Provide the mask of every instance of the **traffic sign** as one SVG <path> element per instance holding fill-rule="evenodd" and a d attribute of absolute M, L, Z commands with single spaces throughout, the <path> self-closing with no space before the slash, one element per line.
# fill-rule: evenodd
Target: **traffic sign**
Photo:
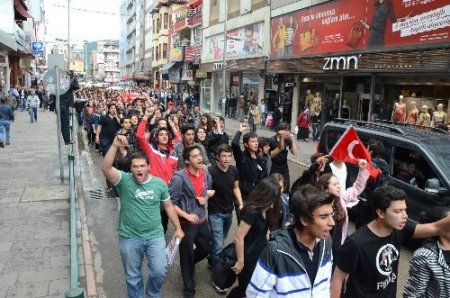
<path fill-rule="evenodd" d="M 56 69 L 49 69 L 44 76 L 43 80 L 44 86 L 48 94 L 56 94 Z M 65 93 L 69 90 L 70 86 L 70 78 L 67 72 L 63 71 L 64 70 L 59 70 L 59 78 L 60 94 L 64 94 Z"/>

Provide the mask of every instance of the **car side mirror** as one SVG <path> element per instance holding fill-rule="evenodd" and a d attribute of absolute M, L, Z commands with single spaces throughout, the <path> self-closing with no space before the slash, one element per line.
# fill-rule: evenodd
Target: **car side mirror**
<path fill-rule="evenodd" d="M 425 191 L 430 193 L 437 194 L 442 192 L 442 189 L 441 189 L 439 180 L 436 178 L 431 178 L 427 180 L 426 179 L 425 187 Z"/>

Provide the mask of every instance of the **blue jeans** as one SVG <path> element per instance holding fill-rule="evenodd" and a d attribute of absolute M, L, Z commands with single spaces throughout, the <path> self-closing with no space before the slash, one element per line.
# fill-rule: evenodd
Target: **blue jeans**
<path fill-rule="evenodd" d="M 21 111 L 24 111 L 26 108 L 27 103 L 26 105 L 26 99 L 24 98 L 20 98 L 20 105 L 19 103 Z"/>
<path fill-rule="evenodd" d="M 142 266 L 144 255 L 147 257 L 148 267 L 148 277 L 146 289 L 146 292 L 149 297 L 160 297 L 162 286 L 167 274 L 168 269 L 166 252 L 165 247 L 165 241 L 164 237 L 160 237 L 148 240 L 144 239 L 124 238 L 126 237 L 119 236 L 119 247 L 127 285 L 127 298 L 144 298 L 144 286 L 142 274 Z"/>
<path fill-rule="evenodd" d="M 30 122 L 32 123 L 37 121 L 37 107 L 29 107 Z"/>
<path fill-rule="evenodd" d="M 210 213 L 208 217 L 209 224 L 211 232 L 212 242 L 210 264 L 213 268 L 215 266 L 219 254 L 223 248 L 225 239 L 226 239 L 232 222 L 232 212 L 228 213 Z"/>
<path fill-rule="evenodd" d="M 312 133 L 313 141 L 318 141 L 319 137 L 320 137 L 321 127 L 320 123 L 314 123 L 312 124 L 312 128 L 313 132 Z"/>
<path fill-rule="evenodd" d="M 10 141 L 10 127 L 11 123 L 10 120 L 0 120 L 0 142 L 4 142 L 9 143 Z"/>

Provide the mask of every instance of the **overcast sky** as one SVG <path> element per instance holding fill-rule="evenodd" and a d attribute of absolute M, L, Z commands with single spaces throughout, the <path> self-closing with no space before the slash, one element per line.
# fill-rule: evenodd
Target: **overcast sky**
<path fill-rule="evenodd" d="M 92 41 L 104 39 L 119 39 L 120 33 L 120 8 L 121 0 L 71 0 L 71 9 L 71 41 L 84 41 L 82 40 Z M 57 38 L 67 39 L 68 16 L 67 11 L 67 0 L 45 0 L 45 5 L 47 28 L 46 40 L 51 41 Z M 108 14 L 97 13 L 93 11 L 104 12 Z M 88 11 L 81 11 L 75 9 L 82 9 Z"/>

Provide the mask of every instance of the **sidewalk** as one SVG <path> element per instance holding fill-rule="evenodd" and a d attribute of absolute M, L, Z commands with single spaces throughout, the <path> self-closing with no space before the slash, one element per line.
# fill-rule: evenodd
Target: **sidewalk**
<path fill-rule="evenodd" d="M 56 115 L 50 111 L 43 112 L 39 108 L 37 122 L 30 125 L 28 112 L 16 112 L 16 119 L 11 128 L 11 145 L 0 148 L 0 298 L 9 297 L 63 297 L 65 292 L 70 286 L 70 244 L 69 231 L 70 217 L 69 208 L 68 177 L 62 184 L 59 175 Z M 67 170 L 67 145 L 63 150 L 63 162 Z"/>
<path fill-rule="evenodd" d="M 299 153 L 295 156 L 289 153 L 288 159 L 291 161 L 306 167 L 309 167 L 310 163 L 310 156 L 316 152 L 317 144 L 319 142 L 315 142 L 309 141 L 310 142 L 298 141 L 295 136 L 295 141 L 297 145 Z M 225 118 L 225 131 L 230 135 L 231 139 L 239 128 L 239 121 L 237 120 Z M 275 135 L 275 132 L 270 130 L 269 128 L 258 126 L 256 133 L 260 136 L 269 138 Z"/>

